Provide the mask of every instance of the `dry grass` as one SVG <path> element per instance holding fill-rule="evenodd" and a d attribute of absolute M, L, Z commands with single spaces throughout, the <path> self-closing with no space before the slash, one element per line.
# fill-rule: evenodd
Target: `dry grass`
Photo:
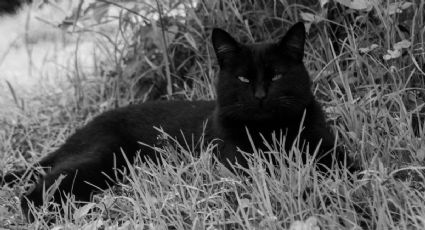
<path fill-rule="evenodd" d="M 287 229 L 299 229 L 300 222 L 314 217 L 321 229 L 425 229 L 424 169 L 425 147 L 424 107 L 425 89 L 425 58 L 424 1 L 422 0 L 396 14 L 388 13 L 393 4 L 387 1 L 374 5 L 370 11 L 357 11 L 333 21 L 320 20 L 311 27 L 305 55 L 305 63 L 314 81 L 314 92 L 326 109 L 330 123 L 338 134 L 337 143 L 345 146 L 347 152 L 357 160 L 363 169 L 353 180 L 345 169 L 335 170 L 325 177 L 315 172 L 310 162 L 301 163 L 297 147 L 284 154 L 280 148 L 281 140 L 269 144 L 271 148 L 250 152 L 251 166 L 246 171 L 249 177 L 235 175 L 210 162 L 214 142 L 200 152 L 194 153 L 181 142 L 159 149 L 168 163 L 160 166 L 141 162 L 132 167 L 120 185 L 95 196 L 94 201 L 81 207 L 71 200 L 59 205 L 66 213 L 61 215 L 48 209 L 49 203 L 37 212 L 41 219 L 30 225 L 25 223 L 19 209 L 17 197 L 27 185 L 23 182 L 15 188 L 0 187 L 0 227 L 21 229 L 30 228 L 39 229 L 48 228 L 46 218 L 53 218 L 58 229 Z M 118 17 L 104 19 L 116 20 L 119 30 L 97 29 L 104 21 L 72 27 L 76 54 L 84 33 L 96 41 L 96 52 L 92 53 L 93 66 L 89 69 L 82 68 L 77 57 L 61 68 L 67 87 L 57 87 L 54 93 L 48 91 L 32 97 L 24 96 L 12 86 L 2 92 L 15 107 L 7 107 L 9 113 L 0 118 L 0 166 L 3 173 L 28 166 L 60 145 L 73 130 L 106 109 L 156 98 L 210 99 L 215 97 L 213 86 L 217 69 L 208 37 L 211 26 L 226 28 L 242 41 L 277 39 L 284 31 L 280 25 L 287 26 L 300 19 L 299 11 L 324 15 L 327 8 L 314 6 L 314 10 L 295 4 L 266 8 L 257 0 L 255 7 L 243 9 L 243 0 L 227 1 L 204 1 L 196 11 L 185 1 L 185 21 L 164 15 L 162 23 L 152 24 L 133 12 L 137 9 L 148 17 L 158 17 L 157 5 L 138 4 L 138 9 L 129 3 Z M 347 34 L 340 46 L 334 48 L 328 26 L 334 23 L 340 24 L 341 32 Z M 382 58 L 401 40 L 408 40 L 411 46 L 401 49 L 401 56 L 386 60 Z M 279 160 L 273 165 L 261 156 L 265 154 L 272 154 Z M 377 48 L 367 52 L 362 49 L 376 44 Z M 292 163 L 288 166 L 282 162 L 289 158 Z M 278 1 L 264 1 L 278 6 Z M 164 12 L 169 9 L 163 4 Z"/>

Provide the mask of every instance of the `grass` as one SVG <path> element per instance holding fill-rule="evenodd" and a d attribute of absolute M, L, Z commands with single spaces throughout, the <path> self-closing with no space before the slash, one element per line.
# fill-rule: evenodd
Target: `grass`
<path fill-rule="evenodd" d="M 24 181 L 13 188 L 6 186 L 0 187 L 0 228 L 31 229 L 49 228 L 45 219 L 53 218 L 58 229 L 246 229 L 299 229 L 304 224 L 315 222 L 323 229 L 425 229 L 424 169 L 425 147 L 424 101 L 425 89 L 424 1 L 418 1 L 398 14 L 390 14 L 388 9 L 394 6 L 392 2 L 387 1 L 372 6 L 370 11 L 337 11 L 340 17 L 317 21 L 311 27 L 304 61 L 314 81 L 314 93 L 323 105 L 337 137 L 336 142 L 344 147 L 362 168 L 354 180 L 345 169 L 334 170 L 327 177 L 317 173 L 310 160 L 303 164 L 299 158 L 300 152 L 295 146 L 288 154 L 281 149 L 282 142 L 279 137 L 266 149 L 249 152 L 250 167 L 244 171 L 248 176 L 234 175 L 210 160 L 214 141 L 197 153 L 184 143 L 172 143 L 159 150 L 166 163 L 159 165 L 140 161 L 131 167 L 120 185 L 95 196 L 93 202 L 81 206 L 71 199 L 58 206 L 65 212 L 61 215 L 46 204 L 38 213 L 40 220 L 32 224 L 26 224 L 21 214 L 17 197 L 29 186 Z M 31 97 L 24 96 L 11 86 L 5 95 L 17 106 L 0 119 L 0 166 L 3 173 L 26 167 L 59 146 L 73 131 L 104 110 L 152 99 L 167 98 L 194 100 L 215 98 L 214 81 L 217 69 L 208 37 L 211 26 L 225 28 L 241 41 L 277 39 L 291 23 L 300 20 L 299 11 L 321 15 L 336 8 L 312 5 L 282 4 L 277 1 L 256 1 L 250 6 L 239 0 L 220 2 L 214 1 L 203 2 L 198 9 L 191 8 L 190 1 L 185 1 L 185 20 L 175 17 L 167 17 L 168 4 L 161 5 L 163 21 L 153 26 L 146 19 L 125 10 L 115 17 L 106 17 L 102 20 L 113 20 L 119 28 L 115 31 L 96 30 L 103 21 L 72 28 L 77 54 L 79 41 L 91 37 L 99 45 L 93 55 L 94 65 L 90 71 L 81 67 L 78 57 L 61 68 L 71 90 L 64 89 L 58 93 L 47 92 Z M 401 56 L 386 60 L 382 57 L 401 40 L 408 40 L 411 46 L 401 49 Z M 158 4 L 138 3 L 138 10 L 142 10 L 147 18 L 157 16 Z M 339 44 L 333 42 L 329 25 L 341 25 L 339 32 L 345 34 Z M 263 154 L 273 154 L 278 160 L 272 164 Z M 376 44 L 377 48 L 365 53 L 359 50 Z"/>

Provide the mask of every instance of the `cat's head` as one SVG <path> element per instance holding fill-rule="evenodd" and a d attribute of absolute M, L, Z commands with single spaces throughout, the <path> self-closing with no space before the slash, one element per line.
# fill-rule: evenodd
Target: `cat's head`
<path fill-rule="evenodd" d="M 287 33 L 278 42 L 269 43 L 241 44 L 226 32 L 220 29 L 214 29 L 212 33 L 212 42 L 220 67 L 220 71 L 216 88 L 218 97 L 217 102 L 220 115 L 232 120 L 251 121 L 257 121 L 265 119 L 288 118 L 294 116 L 301 116 L 305 108 L 312 101 L 311 82 L 302 60 L 304 55 L 305 29 L 303 23 L 297 23 L 289 29 Z"/>

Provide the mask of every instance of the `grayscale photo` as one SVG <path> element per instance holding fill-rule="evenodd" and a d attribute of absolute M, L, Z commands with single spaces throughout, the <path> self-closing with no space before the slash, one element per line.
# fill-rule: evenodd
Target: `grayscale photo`
<path fill-rule="evenodd" d="M 0 0 L 0 229 L 69 229 L 252 230 L 326 230 L 425 229 L 425 0 L 82 0 Z"/>

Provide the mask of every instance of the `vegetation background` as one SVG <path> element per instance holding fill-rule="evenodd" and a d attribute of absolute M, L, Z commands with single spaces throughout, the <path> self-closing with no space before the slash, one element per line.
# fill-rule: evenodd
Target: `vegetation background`
<path fill-rule="evenodd" d="M 60 205 L 48 203 L 35 213 L 39 220 L 32 224 L 26 224 L 19 208 L 19 195 L 30 186 L 23 180 L 13 189 L 6 185 L 0 186 L 0 228 L 17 229 L 250 229 L 425 229 L 424 161 L 425 157 L 425 27 L 425 1 L 369 0 L 301 1 L 291 0 L 150 0 L 107 0 L 41 1 L 34 0 L 33 4 L 25 7 L 17 15 L 0 17 L 2 40 L 0 46 L 0 174 L 28 167 L 61 144 L 76 129 L 103 111 L 133 103 L 141 103 L 148 100 L 211 100 L 215 98 L 214 81 L 218 69 L 209 38 L 212 27 L 221 27 L 243 42 L 277 40 L 293 22 L 304 21 L 309 29 L 304 61 L 313 81 L 315 94 L 326 110 L 329 122 L 337 135 L 336 143 L 343 146 L 362 169 L 353 179 L 345 169 L 335 170 L 325 177 L 316 173 L 310 161 L 302 163 L 296 148 L 285 154 L 278 139 L 266 150 L 255 150 L 249 155 L 251 166 L 246 171 L 250 180 L 210 164 L 213 142 L 200 152 L 193 153 L 190 143 L 173 143 L 159 150 L 168 163 L 161 166 L 141 162 L 130 168 L 121 185 L 97 195 L 91 203 L 79 205 L 71 198 Z M 280 160 L 276 166 L 260 156 L 265 153 L 273 154 Z M 289 166 L 282 162 L 290 158 Z"/>

